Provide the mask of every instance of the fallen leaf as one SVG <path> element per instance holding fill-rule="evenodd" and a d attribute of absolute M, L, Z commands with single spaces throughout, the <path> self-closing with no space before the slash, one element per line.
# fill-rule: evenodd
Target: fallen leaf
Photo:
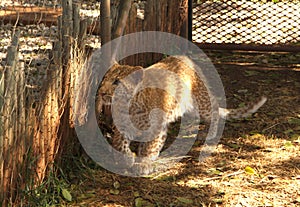
<path fill-rule="evenodd" d="M 294 134 L 291 136 L 291 140 L 299 140 L 300 139 L 300 135 L 298 134 Z"/>
<path fill-rule="evenodd" d="M 292 142 L 290 141 L 286 141 L 284 145 L 285 148 L 289 148 L 294 146 Z"/>
<path fill-rule="evenodd" d="M 193 200 L 183 197 L 177 197 L 177 200 L 182 203 L 187 204 L 193 204 Z"/>
<path fill-rule="evenodd" d="M 114 188 L 116 189 L 120 188 L 120 183 L 117 181 L 116 180 L 113 184 Z"/>
<path fill-rule="evenodd" d="M 145 199 L 138 197 L 140 198 L 136 198 L 135 201 L 135 207 L 155 207 L 155 205 L 150 202 L 146 200 L 143 200 Z"/>
<path fill-rule="evenodd" d="M 228 146 L 235 149 L 239 149 L 240 147 L 240 145 L 232 143 L 229 143 Z"/>
<path fill-rule="evenodd" d="M 72 201 L 72 196 L 70 192 L 66 189 L 62 189 L 62 192 L 63 198 L 70 202 Z"/>
<path fill-rule="evenodd" d="M 140 195 L 138 191 L 136 191 L 133 193 L 134 197 L 139 197 Z"/>
<path fill-rule="evenodd" d="M 117 189 L 111 189 L 110 192 L 110 194 L 117 195 L 121 194 L 119 193 L 121 192 Z"/>
<path fill-rule="evenodd" d="M 293 129 L 288 129 L 284 131 L 284 134 L 290 134 L 294 132 Z"/>
<path fill-rule="evenodd" d="M 300 125 L 300 119 L 298 118 L 294 118 L 292 117 L 288 119 L 288 123 L 291 124 L 293 124 Z"/>
<path fill-rule="evenodd" d="M 223 203 L 223 199 L 219 198 L 215 198 L 217 199 L 213 199 L 213 202 L 217 204 L 222 204 Z"/>
<path fill-rule="evenodd" d="M 252 168 L 248 166 L 245 168 L 245 172 L 250 175 L 254 175 L 257 174 L 255 170 Z"/>
<path fill-rule="evenodd" d="M 220 175 L 223 173 L 221 171 L 215 168 L 212 168 L 208 170 L 208 173 L 211 175 Z"/>
<path fill-rule="evenodd" d="M 141 198 L 136 198 L 135 201 L 135 207 L 142 207 L 143 205 L 143 199 Z"/>

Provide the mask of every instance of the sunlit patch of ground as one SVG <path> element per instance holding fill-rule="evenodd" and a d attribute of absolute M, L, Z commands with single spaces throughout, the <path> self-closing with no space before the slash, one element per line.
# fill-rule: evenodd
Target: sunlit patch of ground
<path fill-rule="evenodd" d="M 250 70 L 243 68 L 232 68 L 225 66 L 218 67 L 226 92 L 228 107 L 236 107 L 263 95 L 268 97 L 267 103 L 252 117 L 246 120 L 227 121 L 222 138 L 214 152 L 203 162 L 198 161 L 199 152 L 202 148 L 199 140 L 195 145 L 186 158 L 167 171 L 152 177 L 142 178 L 134 178 L 117 175 L 98 168 L 85 170 L 82 176 L 75 176 L 74 187 L 71 192 L 74 198 L 74 202 L 68 205 L 73 206 L 196 206 L 239 206 L 243 207 L 264 206 L 300 206 L 300 200 L 300 100 L 299 94 L 300 88 L 300 73 L 296 71 L 276 71 Z M 239 61 L 246 61 L 241 56 Z M 223 54 L 224 58 L 230 59 Z M 213 61 L 217 60 L 212 56 Z"/>

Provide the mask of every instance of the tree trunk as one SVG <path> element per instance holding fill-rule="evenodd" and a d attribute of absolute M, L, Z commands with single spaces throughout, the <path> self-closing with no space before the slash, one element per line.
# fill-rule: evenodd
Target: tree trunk
<path fill-rule="evenodd" d="M 145 31 L 159 31 L 171 33 L 182 36 L 187 37 L 186 30 L 181 27 L 187 24 L 188 16 L 188 0 L 148 0 L 145 2 L 144 13 L 144 19 L 137 18 L 137 11 L 138 5 L 135 3 L 132 5 L 124 34 L 128 34 L 136 32 Z M 155 62 L 156 62 L 162 58 L 162 54 L 140 54 L 129 57 L 122 61 L 123 64 L 136 65 L 146 66 Z M 118 5 L 119 0 L 113 0 L 114 5 Z M 118 15 L 114 14 L 112 18 L 117 18 Z"/>
<path fill-rule="evenodd" d="M 180 34 L 181 27 L 186 20 L 188 16 L 187 10 L 188 6 L 188 0 L 147 0 L 145 11 L 144 30 L 155 31 L 160 31 L 172 33 L 178 35 Z"/>
<path fill-rule="evenodd" d="M 122 0 L 120 4 L 119 9 L 118 17 L 115 23 L 114 24 L 113 31 L 113 35 L 112 39 L 114 39 L 120 37 L 122 34 L 123 36 L 124 31 L 131 7 L 133 0 Z"/>
<path fill-rule="evenodd" d="M 101 44 L 103 45 L 108 42 L 111 41 L 111 25 L 110 16 L 111 18 L 110 1 L 108 0 L 102 0 L 101 3 L 101 9 L 100 13 L 101 17 L 100 16 L 101 28 Z"/>

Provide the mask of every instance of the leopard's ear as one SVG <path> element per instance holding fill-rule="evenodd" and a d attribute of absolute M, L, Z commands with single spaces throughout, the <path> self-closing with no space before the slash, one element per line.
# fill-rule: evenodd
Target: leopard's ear
<path fill-rule="evenodd" d="M 144 70 L 142 69 L 140 69 L 136 71 L 131 74 L 130 75 L 131 78 L 130 78 L 133 84 L 134 83 L 136 85 L 140 82 L 142 81 L 144 74 Z"/>

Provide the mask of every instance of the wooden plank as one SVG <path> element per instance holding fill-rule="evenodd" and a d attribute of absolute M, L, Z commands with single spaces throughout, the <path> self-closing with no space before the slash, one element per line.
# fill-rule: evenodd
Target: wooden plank
<path fill-rule="evenodd" d="M 35 6 L 31 7 L 19 6 L 8 6 L 1 10 L 0 11 L 0 21 L 4 22 L 5 24 L 18 22 L 24 24 L 36 24 L 43 23 L 49 26 L 55 25 L 57 17 L 61 15 L 63 9 L 59 8 L 55 8 L 39 7 Z"/>
<path fill-rule="evenodd" d="M 286 70 L 289 71 L 300 71 L 300 67 L 275 67 L 259 66 L 244 64 L 234 63 L 236 64 L 231 63 L 233 64 L 225 63 L 221 63 L 223 64 L 213 64 L 218 68 L 222 68 L 226 69 L 226 67 L 229 67 L 235 69 L 252 70 L 259 70 L 276 71 Z"/>
<path fill-rule="evenodd" d="M 25 25 L 40 24 L 42 23 L 48 26 L 57 26 L 57 18 L 62 15 L 62 9 L 60 8 L 39 7 L 35 6 L 30 7 L 20 6 L 7 6 L 7 7 L 0 9 L 0 22 L 4 23 L 5 24 L 20 24 Z M 93 34 L 98 35 L 100 34 L 100 21 L 98 20 L 94 20 L 90 19 L 88 22 L 88 31 Z"/>

